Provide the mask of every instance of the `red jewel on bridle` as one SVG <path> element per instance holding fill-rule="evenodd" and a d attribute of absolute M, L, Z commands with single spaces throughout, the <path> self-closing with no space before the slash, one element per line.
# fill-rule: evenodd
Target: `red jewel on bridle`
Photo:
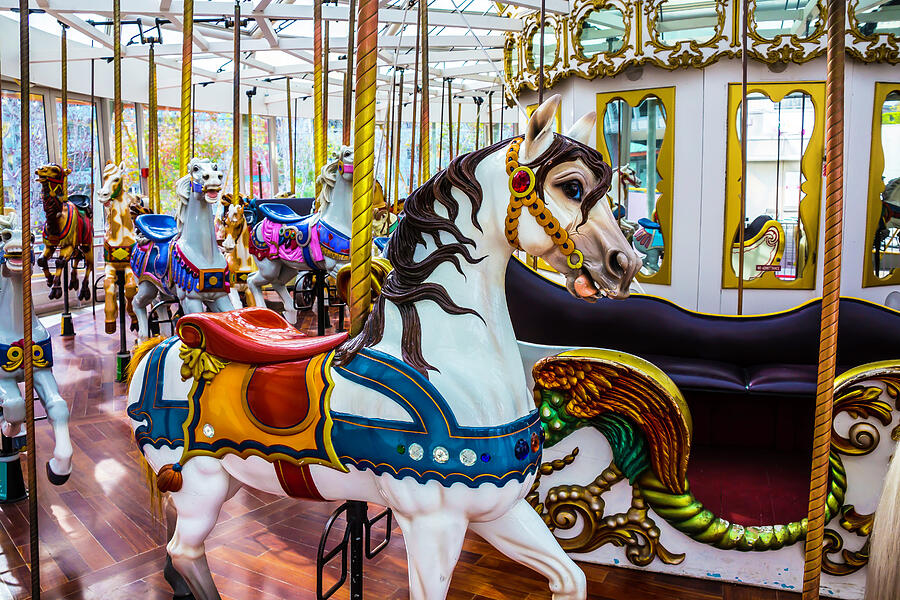
<path fill-rule="evenodd" d="M 513 176 L 511 184 L 513 189 L 517 192 L 521 193 L 525 191 L 528 187 L 530 183 L 530 178 L 527 172 L 523 171 L 517 171 Z"/>

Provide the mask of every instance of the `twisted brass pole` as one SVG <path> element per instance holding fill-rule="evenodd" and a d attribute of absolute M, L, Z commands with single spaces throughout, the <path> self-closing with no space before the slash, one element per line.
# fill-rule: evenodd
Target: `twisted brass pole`
<path fill-rule="evenodd" d="M 452 101 L 453 97 L 452 90 L 452 78 L 447 78 L 447 97 L 448 119 L 448 162 L 452 162 L 455 155 L 454 153 L 453 136 L 453 116 L 452 112 L 453 106 Z"/>
<path fill-rule="evenodd" d="M 430 179 L 430 108 L 429 75 L 428 10 L 428 0 L 420 0 L 419 11 L 420 11 L 421 59 L 422 64 L 420 85 L 422 95 L 420 121 L 419 172 L 419 185 Z"/>
<path fill-rule="evenodd" d="M 543 103 L 545 79 L 545 67 L 544 63 L 545 47 L 545 37 L 546 11 L 545 0 L 541 0 L 540 11 L 540 18 L 541 22 L 540 29 L 540 57 L 539 72 L 538 95 L 538 106 Z"/>
<path fill-rule="evenodd" d="M 394 170 L 393 168 L 394 183 L 393 206 L 397 206 L 399 202 L 400 164 L 402 124 L 404 83 L 405 69 L 401 69 L 400 74 L 397 98 L 397 108 L 395 114 L 396 130 L 394 156 Z"/>
<path fill-rule="evenodd" d="M 253 133 L 252 128 L 253 122 L 252 99 L 253 94 L 251 90 L 247 90 L 248 122 L 248 166 L 249 188 L 249 194 L 251 198 L 254 197 L 253 170 Z"/>
<path fill-rule="evenodd" d="M 493 111 L 493 104 L 492 100 L 494 92 L 492 89 L 488 94 L 488 102 L 489 106 L 488 110 L 489 128 L 489 145 L 493 145 L 494 141 L 494 134 Z"/>
<path fill-rule="evenodd" d="M 193 14 L 194 0 L 184 0 L 182 57 L 181 76 L 180 139 L 180 176 L 186 176 L 190 160 L 192 119 L 192 57 L 193 35 Z"/>
<path fill-rule="evenodd" d="M 740 203 L 738 237 L 739 241 L 739 259 L 737 278 L 737 315 L 743 315 L 743 303 L 744 281 L 743 273 L 745 261 L 745 242 L 747 159 L 748 142 L 747 138 L 748 120 L 748 108 L 747 104 L 748 86 L 748 28 L 749 0 L 742 0 L 742 46 L 741 59 L 742 63 L 741 112 L 741 153 L 742 158 L 741 167 Z"/>
<path fill-rule="evenodd" d="M 67 25 L 60 23 L 61 27 L 61 34 L 60 38 L 61 42 L 61 145 L 61 165 L 64 171 L 68 165 L 68 102 L 67 41 Z"/>
<path fill-rule="evenodd" d="M 439 172 L 442 168 L 443 147 L 444 129 L 444 119 L 445 97 L 445 92 L 447 84 L 447 78 L 442 78 L 441 107 L 439 123 L 439 139 L 437 149 L 437 169 Z"/>
<path fill-rule="evenodd" d="M 329 127 L 328 105 L 329 91 L 329 83 L 328 79 L 329 69 L 329 64 L 328 59 L 330 52 L 330 48 L 329 35 L 330 25 L 329 21 L 323 19 L 323 59 L 322 57 L 323 69 L 322 94 L 323 100 L 322 118 L 323 124 L 323 132 L 326 160 L 327 161 Z"/>
<path fill-rule="evenodd" d="M 326 145 L 325 132 L 323 126 L 323 55 L 322 32 L 322 0 L 313 0 L 314 32 L 314 50 L 313 54 L 314 64 L 313 100 L 314 106 L 314 121 L 313 125 L 314 141 L 314 157 L 315 167 L 314 178 L 316 182 L 315 191 L 316 198 L 322 190 L 318 177 L 325 165 L 326 155 Z"/>
<path fill-rule="evenodd" d="M 843 188 L 845 17 L 845 0 L 829 0 L 827 7 L 827 61 L 825 117 L 826 162 L 825 185 L 825 228 L 823 289 L 813 446 L 803 588 L 802 600 L 815 600 L 819 598 L 819 585 L 822 561 L 822 549 L 830 451 L 839 309 L 842 236 Z"/>
<path fill-rule="evenodd" d="M 359 0 L 359 42 L 357 50 L 355 119 L 354 128 L 354 160 L 351 253 L 351 275 L 349 295 L 349 304 L 351 321 L 350 335 L 358 335 L 362 329 L 371 305 L 371 280 L 372 213 L 371 205 L 374 188 L 374 144 L 377 65 L 378 0 Z"/>
<path fill-rule="evenodd" d="M 346 72 L 344 80 L 343 97 L 342 144 L 346 146 L 350 146 L 350 139 L 352 115 L 353 82 L 354 70 L 354 62 L 356 9 L 356 0 L 350 0 L 349 7 L 348 39 Z"/>
<path fill-rule="evenodd" d="M 240 162 L 241 130 L 240 89 L 240 52 L 241 42 L 240 29 L 241 15 L 240 0 L 235 0 L 234 12 L 233 65 L 232 107 L 233 113 L 232 142 L 232 200 L 236 202 L 240 199 L 240 177 L 241 167 Z"/>
<path fill-rule="evenodd" d="M 40 562 L 37 477 L 36 472 L 36 452 L 34 418 L 34 390 L 32 320 L 33 311 L 32 298 L 32 264 L 29 258 L 32 253 L 30 201 L 31 197 L 30 108 L 30 79 L 29 0 L 19 0 L 20 46 L 20 110 L 21 170 L 23 174 L 21 178 L 22 244 L 22 274 L 23 296 L 23 353 L 25 416 L 27 459 L 29 530 L 29 562 L 32 599 L 40 599 Z"/>
<path fill-rule="evenodd" d="M 288 163 L 290 191 L 292 197 L 296 195 L 296 182 L 294 170 L 293 171 L 294 163 L 293 125 L 292 118 L 291 95 L 291 78 L 287 76 L 286 81 L 287 103 L 288 146 L 289 148 L 289 159 Z"/>
<path fill-rule="evenodd" d="M 417 89 L 419 78 L 419 55 L 421 44 L 421 11 L 419 11 L 417 22 L 417 34 L 415 50 L 414 71 L 412 90 L 412 110 L 411 123 L 410 162 L 408 188 L 408 196 L 415 188 L 415 162 L 417 157 L 421 158 L 421 154 L 416 151 L 416 137 L 417 105 L 418 93 Z M 420 7 L 426 0 L 418 0 Z"/>
<path fill-rule="evenodd" d="M 155 60 L 155 44 L 151 42 L 148 55 L 149 71 L 149 95 L 148 118 L 149 124 L 148 148 L 150 172 L 149 177 L 150 205 L 153 212 L 160 213 L 161 209 L 158 147 L 158 111 L 157 88 L 157 76 Z"/>
<path fill-rule="evenodd" d="M 462 97 L 460 97 L 457 105 L 456 144 L 454 153 L 454 157 L 459 155 L 460 149 L 461 125 L 462 98 Z M 452 96 L 451 101 L 452 103 Z"/>
<path fill-rule="evenodd" d="M 114 149 L 115 161 L 117 165 L 121 164 L 123 160 L 123 142 L 122 138 L 123 126 L 123 109 L 121 91 L 121 27 L 120 0 L 113 0 L 113 36 L 114 62 L 113 60 L 114 72 Z"/>

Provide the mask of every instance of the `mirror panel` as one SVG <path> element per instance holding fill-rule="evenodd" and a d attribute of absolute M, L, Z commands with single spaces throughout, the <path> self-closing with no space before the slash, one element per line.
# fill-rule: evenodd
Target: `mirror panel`
<path fill-rule="evenodd" d="M 817 34 L 824 25 L 822 14 L 821 0 L 755 0 L 750 9 L 750 14 L 752 21 L 751 28 L 758 37 L 764 40 L 775 40 L 778 36 L 785 35 L 795 36 L 799 39 L 805 39 Z"/>
<path fill-rule="evenodd" d="M 719 16 L 717 9 L 717 0 L 666 0 L 657 8 L 654 31 L 656 39 L 663 44 L 671 46 L 681 42 L 690 42 L 705 43 L 713 39 L 718 32 Z"/>
<path fill-rule="evenodd" d="M 900 38 L 900 7 L 895 2 L 879 0 L 859 0 L 852 9 L 855 22 L 855 29 L 861 34 L 868 37 L 880 34 L 889 34 Z"/>
<path fill-rule="evenodd" d="M 642 259 L 642 267 L 638 276 L 641 282 L 666 284 L 670 283 L 670 255 L 673 176 L 673 139 L 670 115 L 674 114 L 674 87 L 598 94 L 598 114 L 603 116 L 598 122 L 598 147 L 613 168 L 612 186 L 607 198 L 624 233 Z"/>
<path fill-rule="evenodd" d="M 554 24 L 548 20 L 545 25 L 544 32 L 544 64 L 545 74 L 555 63 L 557 59 L 558 47 L 557 33 Z M 532 71 L 537 72 L 540 68 L 541 37 L 540 32 L 540 27 L 536 26 L 531 36 L 528 51 L 528 66 Z"/>
<path fill-rule="evenodd" d="M 584 19 L 579 22 L 575 37 L 578 54 L 585 59 L 590 59 L 599 54 L 605 53 L 613 54 L 622 50 L 628 33 L 625 26 L 624 17 L 620 9 L 613 7 L 595 8 L 588 11 Z"/>
<path fill-rule="evenodd" d="M 722 284 L 727 287 L 737 286 L 737 273 L 741 272 L 746 286 L 768 288 L 793 287 L 809 289 L 814 286 L 815 256 L 818 222 L 818 203 L 821 196 L 823 115 L 816 94 L 822 84 L 765 84 L 748 89 L 747 174 L 745 220 L 740 226 L 741 178 L 741 146 L 740 125 L 743 111 L 740 84 L 731 84 L 729 91 L 729 119 L 725 259 Z M 743 267 L 741 271 L 741 230 L 743 226 Z"/>
<path fill-rule="evenodd" d="M 863 286 L 885 285 L 900 283 L 900 84 L 876 83 L 871 150 L 867 229 L 866 269 L 863 280 Z"/>

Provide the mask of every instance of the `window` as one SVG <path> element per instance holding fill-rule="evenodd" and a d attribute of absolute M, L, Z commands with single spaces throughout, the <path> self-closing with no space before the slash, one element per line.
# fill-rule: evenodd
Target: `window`
<path fill-rule="evenodd" d="M 89 101 L 68 100 L 68 168 L 72 171 L 67 180 L 69 194 L 82 194 L 92 198 L 95 231 L 100 235 L 105 228 L 102 205 L 95 198 L 92 185 L 98 187 L 103 183 L 100 170 L 99 129 L 96 113 Z M 58 97 L 55 101 L 57 121 L 57 134 L 58 148 L 62 151 L 62 101 Z M 93 143 L 91 138 L 93 120 Z M 93 165 L 91 164 L 93 144 Z"/>
<path fill-rule="evenodd" d="M 20 93 L 3 90 L 2 95 L 2 128 L 3 194 L 4 206 L 13 208 L 21 214 L 21 203 L 22 177 L 28 177 L 31 181 L 31 220 L 30 227 L 34 230 L 40 231 L 45 221 L 45 217 L 41 201 L 41 186 L 36 183 L 33 172 L 49 162 L 48 143 L 43 98 L 40 94 L 31 94 L 30 103 L 30 165 L 24 172 L 21 163 L 21 149 L 22 145 L 20 111 Z"/>
<path fill-rule="evenodd" d="M 741 260 L 740 227 L 744 229 L 742 276 L 747 287 L 813 289 L 815 284 L 815 263 L 822 175 L 824 115 L 824 85 L 820 83 L 753 84 L 748 88 L 747 173 L 745 221 L 740 225 L 742 155 L 740 136 L 742 103 L 740 83 L 729 85 L 728 144 L 727 155 L 725 253 L 722 284 L 726 287 L 736 287 Z"/>
<path fill-rule="evenodd" d="M 254 198 L 271 198 L 274 194 L 272 187 L 268 125 L 268 118 L 253 115 L 252 158 L 252 166 L 249 154 L 246 150 L 242 159 L 244 167 L 243 173 L 244 179 L 243 191 Z M 243 125 L 244 141 L 248 140 L 246 118 Z M 249 142 L 245 148 L 250 148 Z"/>

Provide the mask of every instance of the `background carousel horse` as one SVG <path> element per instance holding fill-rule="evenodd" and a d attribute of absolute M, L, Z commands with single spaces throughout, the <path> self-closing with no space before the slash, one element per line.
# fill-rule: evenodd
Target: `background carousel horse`
<path fill-rule="evenodd" d="M 10 438 L 18 434 L 25 419 L 25 403 L 20 391 L 18 383 L 24 380 L 23 358 L 22 231 L 18 225 L 18 219 L 14 213 L 0 214 L 0 315 L 5 316 L 0 321 L 0 405 L 2 409 L 0 420 L 0 431 Z M 32 315 L 34 383 L 36 393 L 44 407 L 53 431 L 55 442 L 53 456 L 47 464 L 47 476 L 52 484 L 61 485 L 67 481 L 71 472 L 73 451 L 68 430 L 69 409 L 65 400 L 60 396 L 57 384 L 52 372 L 53 361 L 51 337 L 36 315 Z"/>
<path fill-rule="evenodd" d="M 531 115 L 524 138 L 504 141 L 460 157 L 410 196 L 387 253 L 393 266 L 361 334 L 347 342 L 345 334 L 315 338 L 302 336 L 272 311 L 253 307 L 219 315 L 188 315 L 179 322 L 179 336 L 139 346 L 132 364 L 128 410 L 136 440 L 177 512 L 177 523 L 166 550 L 197 600 L 220 598 L 205 559 L 204 541 L 214 527 L 223 503 L 244 486 L 295 497 L 360 500 L 391 506 L 404 535 L 408 556 L 411 600 L 445 599 L 467 529 L 472 529 L 501 552 L 548 577 L 554 600 L 585 600 L 585 575 L 566 554 L 525 498 L 541 463 L 542 429 L 532 395 L 528 389 L 506 303 L 504 276 L 514 247 L 544 259 L 565 276 L 570 293 L 587 301 L 625 296 L 641 262 L 621 233 L 604 198 L 611 174 L 598 152 L 586 144 L 596 124 L 593 112 L 578 122 L 567 137 L 553 133 L 559 96 L 553 96 Z"/>
<path fill-rule="evenodd" d="M 250 252 L 255 257 L 258 270 L 249 277 L 248 285 L 257 306 L 266 306 L 261 287 L 267 284 L 271 285 L 283 302 L 285 318 L 292 323 L 296 322 L 297 316 L 292 297 L 286 286 L 300 271 L 323 270 L 333 277 L 342 265 L 349 262 L 350 204 L 352 199 L 353 149 L 344 145 L 334 160 L 323 168 L 318 180 L 321 184 L 321 191 L 316 201 L 318 208 L 314 214 L 303 217 L 297 215 L 284 204 L 260 204 L 257 208 L 259 214 L 253 223 L 250 238 Z"/>
<path fill-rule="evenodd" d="M 247 281 L 249 277 L 256 269 L 254 261 L 249 249 L 250 241 L 250 231 L 245 218 L 245 200 L 241 197 L 237 203 L 229 203 L 225 215 L 222 226 L 224 238 L 222 244 L 231 278 L 231 293 L 232 304 L 236 307 L 241 306 L 241 294 L 243 294 L 245 306 L 256 306 L 254 297 L 250 291 Z M 230 200 L 231 196 L 224 194 Z"/>
<path fill-rule="evenodd" d="M 178 300 L 185 314 L 201 312 L 206 308 L 219 312 L 233 310 L 233 305 L 229 296 L 230 278 L 227 263 L 216 242 L 213 224 L 213 209 L 218 200 L 223 178 L 218 166 L 207 159 L 194 159 L 188 164 L 189 173 L 176 182 L 176 193 L 180 200 L 177 219 L 167 215 L 148 214 L 137 217 L 138 240 L 131 257 L 131 267 L 139 282 L 133 305 L 139 324 L 138 338 L 144 341 L 150 335 L 147 308 L 152 300 L 160 295 L 169 299 Z"/>
<path fill-rule="evenodd" d="M 137 289 L 136 281 L 130 265 L 130 260 L 135 241 L 135 230 L 131 212 L 136 198 L 124 191 L 124 163 L 118 165 L 109 161 L 104 168 L 102 185 L 97 193 L 98 199 L 107 210 L 107 227 L 104 239 L 105 274 L 104 281 L 104 295 L 105 331 L 110 334 L 116 332 L 118 307 L 116 288 L 117 271 L 125 271 L 125 294 L 127 311 L 131 319 L 132 328 L 136 328 L 137 322 L 132 306 L 132 301 Z"/>
<path fill-rule="evenodd" d="M 634 170 L 629 165 L 625 165 L 614 168 L 612 172 L 612 178 L 609 191 L 607 198 L 611 206 L 614 218 L 616 218 L 626 238 L 631 243 L 633 235 L 637 227 L 636 223 L 626 220 L 627 211 L 623 199 L 627 197 L 627 186 L 638 187 L 641 185 L 641 181 Z"/>
<path fill-rule="evenodd" d="M 66 185 L 66 177 L 71 171 L 56 164 L 48 164 L 36 170 L 37 179 L 42 187 L 42 204 L 46 219 L 42 237 L 45 248 L 38 263 L 42 268 L 50 290 L 49 298 L 54 299 L 62 297 L 61 280 L 62 267 L 68 262 L 71 268 L 70 277 L 70 289 L 78 289 L 77 265 L 79 260 L 83 260 L 85 269 L 83 281 L 78 296 L 79 300 L 89 300 L 91 296 L 91 276 L 93 269 L 93 237 L 92 212 L 90 198 L 78 195 L 79 204 L 69 200 Z M 49 263 L 58 249 L 55 270 L 51 275 Z"/>
<path fill-rule="evenodd" d="M 746 282 L 763 276 L 767 270 L 780 271 L 786 239 L 783 227 L 779 221 L 767 215 L 759 215 L 745 228 L 744 239 L 744 268 L 743 277 Z M 740 257 L 740 248 L 739 237 L 736 233 L 732 246 L 732 265 L 734 272 L 738 273 Z"/>

